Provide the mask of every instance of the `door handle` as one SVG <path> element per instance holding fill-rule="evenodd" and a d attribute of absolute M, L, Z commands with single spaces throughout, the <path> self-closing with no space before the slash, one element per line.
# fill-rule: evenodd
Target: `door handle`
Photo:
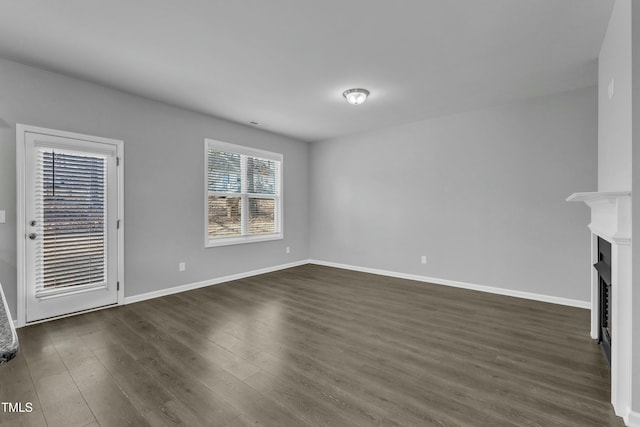
<path fill-rule="evenodd" d="M 37 236 L 36 233 L 31 233 L 28 235 L 29 239 L 34 240 L 35 240 Z"/>

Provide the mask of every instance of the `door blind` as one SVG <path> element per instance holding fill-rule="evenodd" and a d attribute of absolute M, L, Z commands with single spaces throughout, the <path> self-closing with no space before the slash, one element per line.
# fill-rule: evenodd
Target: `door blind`
<path fill-rule="evenodd" d="M 36 165 L 36 180 L 35 203 L 36 223 L 34 228 L 36 236 L 36 295 L 48 294 L 53 291 L 68 290 L 105 285 L 106 279 L 105 239 L 106 235 L 106 161 L 104 157 L 58 151 L 45 148 L 38 150 Z"/>

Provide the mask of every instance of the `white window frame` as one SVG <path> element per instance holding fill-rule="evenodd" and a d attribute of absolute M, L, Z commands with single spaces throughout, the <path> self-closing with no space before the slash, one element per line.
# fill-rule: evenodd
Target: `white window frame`
<path fill-rule="evenodd" d="M 284 239 L 283 228 L 283 154 L 266 151 L 244 146 L 206 138 L 204 142 L 204 232 L 205 248 L 275 240 L 280 240 Z M 243 172 L 242 177 L 242 189 L 240 193 L 217 193 L 215 194 L 237 197 L 241 197 L 241 215 L 242 225 L 241 230 L 242 236 L 222 237 L 210 238 L 208 231 L 209 222 L 208 201 L 209 194 L 208 183 L 208 150 L 217 150 L 241 155 L 243 160 L 241 164 Z M 275 196 L 271 195 L 247 193 L 246 188 L 246 156 L 259 158 L 280 162 L 276 178 L 277 191 Z M 275 233 L 255 235 L 247 235 L 248 230 L 249 204 L 247 200 L 251 197 L 266 197 L 275 199 Z"/>

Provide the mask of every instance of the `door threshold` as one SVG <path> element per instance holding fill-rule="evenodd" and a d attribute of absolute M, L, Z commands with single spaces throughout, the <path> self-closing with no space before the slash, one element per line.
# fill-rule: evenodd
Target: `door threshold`
<path fill-rule="evenodd" d="M 74 312 L 62 315 L 49 317 L 47 318 L 26 322 L 27 323 L 21 326 L 17 326 L 16 329 L 20 329 L 19 328 L 37 324 L 61 319 L 71 317 L 101 310 L 116 307 L 121 304 L 115 303 L 111 304 L 93 308 Z"/>

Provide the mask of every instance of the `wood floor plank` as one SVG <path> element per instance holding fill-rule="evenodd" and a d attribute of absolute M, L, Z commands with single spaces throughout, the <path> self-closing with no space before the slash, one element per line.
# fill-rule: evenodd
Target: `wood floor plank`
<path fill-rule="evenodd" d="M 47 423 L 42 410 L 35 410 L 29 413 L 20 414 L 19 418 L 10 419 L 5 421 L 0 421 L 0 427 L 47 427 Z"/>
<path fill-rule="evenodd" d="M 23 351 L 16 360 L 0 368 L 0 398 L 33 399 L 35 409 L 31 414 L 0 414 L 0 427 L 15 425 L 106 425 L 275 426 L 616 426 L 624 426 L 609 404 L 609 372 L 599 346 L 590 339 L 588 310 L 313 265 L 306 265 L 157 299 L 22 328 L 19 332 Z"/>
<path fill-rule="evenodd" d="M 323 405 L 318 396 L 310 396 L 308 392 L 298 384 L 288 381 L 282 377 L 277 377 L 270 375 L 263 371 L 260 371 L 248 378 L 246 383 L 261 393 L 269 396 L 280 405 L 290 411 L 299 415 L 304 421 L 313 426 L 342 425 L 358 425 L 343 418 L 339 412 L 327 405 Z"/>
<path fill-rule="evenodd" d="M 20 341 L 21 351 L 24 356 L 37 392 L 39 401 L 48 426 L 74 427 L 75 426 L 82 427 L 94 421 L 94 416 L 56 349 L 51 339 L 47 333 L 43 325 L 36 325 L 29 328 L 24 328 L 24 332 L 21 331 Z"/>
<path fill-rule="evenodd" d="M 240 415 L 225 399 L 203 383 L 202 379 L 207 377 L 225 372 L 220 366 L 213 364 L 207 365 L 204 359 L 188 347 L 182 345 L 175 339 L 146 320 L 135 312 L 120 312 L 121 320 L 133 332 L 138 334 L 140 342 L 135 348 L 122 347 L 122 351 L 129 352 L 134 357 L 141 368 L 146 370 L 157 382 L 172 393 L 174 397 L 181 405 L 190 409 L 192 414 L 196 417 L 198 425 L 224 425 Z M 146 347 L 140 354 L 139 347 Z"/>
<path fill-rule="evenodd" d="M 23 353 L 19 353 L 17 357 L 13 359 L 11 364 L 7 364 L 0 367 L 0 402 L 17 403 L 23 404 L 30 403 L 33 411 L 39 413 L 42 417 L 41 405 L 25 359 Z M 0 426 L 18 423 L 17 419 L 22 417 L 21 413 L 9 412 L 0 407 Z"/>
<path fill-rule="evenodd" d="M 250 376 L 259 370 L 259 368 L 246 359 L 217 344 L 209 338 L 210 334 L 201 330 L 197 331 L 185 323 L 181 323 L 174 318 L 167 318 L 165 312 L 146 306 L 139 309 L 136 314 L 139 314 L 147 320 L 155 325 L 158 330 L 163 329 L 157 334 L 168 334 L 168 336 L 176 338 L 174 344 L 181 347 L 186 347 L 212 361 L 217 365 L 234 375 L 241 380 Z"/>
<path fill-rule="evenodd" d="M 183 354 L 178 357 L 188 357 L 191 362 L 184 367 L 185 372 L 190 374 L 204 385 L 221 397 L 240 413 L 269 425 L 292 426 L 302 426 L 306 424 L 294 415 L 283 410 L 268 397 L 259 393 L 242 381 L 261 369 L 252 363 L 230 352 L 207 339 L 193 337 L 191 331 L 176 326 L 164 315 L 163 331 L 157 330 L 151 325 L 158 314 L 153 312 L 149 307 L 142 307 L 134 314 L 142 316 L 136 319 L 136 325 L 143 326 L 149 330 L 154 330 L 153 334 L 157 337 L 163 337 L 158 341 L 162 349 L 169 350 L 165 354 L 171 354 L 171 350 L 181 342 L 188 348 L 189 355 Z M 174 335 L 177 341 L 171 340 Z M 149 319 L 151 323 L 147 323 L 145 319 Z"/>
<path fill-rule="evenodd" d="M 55 347 L 67 369 L 95 417 L 97 422 L 103 427 L 112 426 L 146 426 L 150 425 L 127 396 L 117 384 L 111 375 L 94 354 L 84 343 L 80 337 L 68 334 L 63 331 L 55 330 L 51 328 L 49 332 Z"/>
<path fill-rule="evenodd" d="M 110 346 L 93 350 L 94 354 L 113 377 L 117 384 L 129 398 L 132 403 L 152 426 L 180 426 L 193 425 L 196 418 L 192 415 L 187 415 L 186 419 L 184 414 L 189 414 L 189 409 L 183 405 L 167 390 L 163 387 L 128 354 L 120 346 Z"/>
<path fill-rule="evenodd" d="M 192 376 L 182 367 L 167 363 L 159 358 L 145 358 L 139 360 L 140 365 L 154 376 L 154 378 L 166 388 L 172 390 L 177 399 L 185 406 L 189 408 L 198 421 L 198 425 L 223 425 L 231 421 L 239 415 L 223 398 L 200 382 L 198 378 Z"/>

